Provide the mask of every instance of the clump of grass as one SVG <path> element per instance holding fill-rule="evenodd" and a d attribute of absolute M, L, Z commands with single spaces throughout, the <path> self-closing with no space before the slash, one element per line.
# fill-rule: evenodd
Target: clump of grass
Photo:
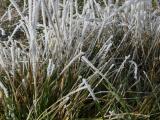
<path fill-rule="evenodd" d="M 160 83 L 159 79 L 160 71 L 158 70 L 160 62 L 159 57 L 159 12 L 157 8 L 153 10 L 152 3 L 144 0 L 126 0 L 120 7 L 118 1 L 116 3 L 92 0 L 85 0 L 79 5 L 79 0 L 33 0 L 23 1 L 24 5 L 20 6 L 14 0 L 10 0 L 9 8 L 1 19 L 1 21 L 12 20 L 16 14 L 18 19 L 14 24 L 13 30 L 6 41 L 0 41 L 0 78 L 2 91 L 5 93 L 3 100 L 4 113 L 5 119 L 11 119 L 20 120 L 24 119 L 31 120 L 49 120 L 56 119 L 61 120 L 86 118 L 115 119 L 160 119 L 160 105 L 159 107 L 160 100 L 158 97 L 160 93 L 159 88 Z M 23 38 L 18 38 L 14 36 L 19 32 L 24 34 Z"/>

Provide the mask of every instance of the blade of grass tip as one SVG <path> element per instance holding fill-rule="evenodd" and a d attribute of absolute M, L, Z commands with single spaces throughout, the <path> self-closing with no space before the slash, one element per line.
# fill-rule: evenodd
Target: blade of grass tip
<path fill-rule="evenodd" d="M 67 69 L 71 66 L 73 62 L 85 54 L 82 52 L 81 52 L 71 60 L 68 64 L 68 65 L 65 66 L 65 67 L 60 74 L 60 77 L 66 70 Z"/>
<path fill-rule="evenodd" d="M 126 56 L 125 55 L 125 59 L 122 63 L 118 69 L 117 73 L 113 81 L 113 84 L 117 78 L 119 74 L 124 68 L 124 66 L 127 61 L 130 57 L 130 55 Z"/>
<path fill-rule="evenodd" d="M 11 16 L 12 10 L 11 9 L 11 5 L 9 5 L 7 13 L 9 14 L 7 14 L 8 16 L 8 20 L 11 21 L 12 19 L 12 14 Z"/>
<path fill-rule="evenodd" d="M 12 33 L 10 37 L 11 40 L 13 37 L 21 26 L 22 26 L 23 23 L 21 21 L 19 25 L 16 25 L 16 26 Z"/>
<path fill-rule="evenodd" d="M 90 85 L 88 84 L 86 79 L 82 79 L 82 80 L 84 84 L 87 88 L 87 89 L 92 97 L 96 104 L 97 108 L 99 111 L 101 115 L 101 116 L 103 119 L 104 120 L 104 116 L 102 110 L 100 106 L 100 104 L 98 100 L 93 92 L 93 90 L 92 90 Z"/>
<path fill-rule="evenodd" d="M 1 34 L 2 36 L 6 35 L 5 32 L 5 30 L 4 29 L 0 27 Z"/>
<path fill-rule="evenodd" d="M 138 67 L 136 63 L 137 62 L 135 62 L 133 60 L 129 61 L 129 62 L 134 65 L 134 79 L 137 80 L 137 77 Z"/>
<path fill-rule="evenodd" d="M 88 84 L 86 79 L 82 79 L 82 80 L 84 84 L 87 88 L 94 101 L 97 101 L 98 103 L 98 100 L 92 90 L 90 85 Z"/>
<path fill-rule="evenodd" d="M 2 22 L 7 15 L 7 11 L 1 16 L 0 17 L 0 21 Z"/>
<path fill-rule="evenodd" d="M 102 47 L 100 49 L 95 58 L 93 61 L 96 62 L 94 60 L 96 60 L 100 58 L 101 55 L 103 59 L 104 57 L 105 59 L 105 57 L 109 51 L 112 46 L 113 43 L 111 41 L 109 44 L 107 40 Z M 108 43 L 108 44 L 107 45 L 107 43 Z"/>
<path fill-rule="evenodd" d="M 27 26 L 26 26 L 24 21 L 23 20 L 20 20 L 21 24 L 21 26 L 23 29 L 25 33 L 27 40 L 30 41 L 29 32 Z M 25 18 L 26 20 L 25 21 L 27 21 L 27 18 Z"/>
<path fill-rule="evenodd" d="M 55 68 L 55 66 L 52 62 L 52 59 L 49 59 L 49 63 L 47 69 L 47 77 L 49 78 L 52 74 Z"/>

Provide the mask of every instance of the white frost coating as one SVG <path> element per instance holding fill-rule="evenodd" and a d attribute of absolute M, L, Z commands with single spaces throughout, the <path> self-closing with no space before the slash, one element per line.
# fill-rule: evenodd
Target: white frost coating
<path fill-rule="evenodd" d="M 55 64 L 52 63 L 52 59 L 49 59 L 49 63 L 47 69 L 47 77 L 50 77 L 52 74 L 55 68 Z"/>
<path fill-rule="evenodd" d="M 94 93 L 93 94 L 93 90 L 92 90 L 90 85 L 87 83 L 86 79 L 83 79 L 83 82 L 87 88 L 94 101 L 97 101 L 97 99 Z"/>
<path fill-rule="evenodd" d="M 137 79 L 137 73 L 138 69 L 137 64 L 133 61 L 129 61 L 130 63 L 134 65 L 135 70 L 134 71 L 134 79 L 138 80 Z"/>
<path fill-rule="evenodd" d="M 126 56 L 125 55 L 125 59 L 121 65 L 119 69 L 119 71 L 124 68 L 124 66 L 126 62 L 130 57 L 130 55 Z"/>
<path fill-rule="evenodd" d="M 6 35 L 4 29 L 2 28 L 0 28 L 1 33 L 2 37 L 4 35 Z"/>
<path fill-rule="evenodd" d="M 26 89 L 27 87 L 25 79 L 22 79 L 22 84 Z"/>
<path fill-rule="evenodd" d="M 60 105 L 61 106 L 65 105 L 69 100 L 70 98 L 67 96 L 62 102 Z"/>
<path fill-rule="evenodd" d="M 1 55 L 0 56 L 0 65 L 3 66 L 1 67 L 5 69 L 6 65 L 5 65 Z"/>

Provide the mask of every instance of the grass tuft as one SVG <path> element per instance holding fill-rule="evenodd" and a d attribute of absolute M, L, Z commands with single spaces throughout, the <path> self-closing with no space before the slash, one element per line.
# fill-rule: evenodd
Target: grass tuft
<path fill-rule="evenodd" d="M 160 72 L 159 68 L 160 64 L 160 43 L 159 38 L 160 34 L 159 30 L 160 26 L 159 17 L 160 14 L 158 1 L 134 0 L 115 1 L 111 0 L 106 1 L 90 0 L 24 0 L 20 3 L 14 0 L 11 0 L 4 5 L 8 6 L 0 15 L 0 106 L 0 119 L 13 120 L 81 120 L 85 119 L 102 120 L 156 120 L 160 119 L 160 100 L 159 98 L 160 92 L 159 88 L 160 84 Z"/>

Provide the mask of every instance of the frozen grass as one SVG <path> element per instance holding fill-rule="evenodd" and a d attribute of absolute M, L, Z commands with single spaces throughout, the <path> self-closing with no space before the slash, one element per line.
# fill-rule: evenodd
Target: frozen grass
<path fill-rule="evenodd" d="M 124 0 L 123 4 L 119 2 L 113 3 L 112 0 L 107 1 L 85 0 L 81 1 L 77 0 L 24 0 L 21 5 L 14 0 L 10 0 L 10 4 L 4 15 L 0 19 L 0 30 L 3 34 L 0 38 L 0 87 L 4 94 L 1 102 L 5 115 L 4 119 L 13 120 L 63 120 L 87 118 L 95 118 L 109 120 L 115 119 L 134 120 L 151 120 L 160 119 L 160 100 L 159 98 L 160 92 L 159 88 L 160 84 L 160 61 L 159 54 L 160 43 L 159 39 L 160 33 L 160 12 L 158 6 L 158 2 L 148 0 Z M 6 27 L 11 24 L 10 32 L 8 35 Z M 7 33 L 7 38 L 4 37 Z M 22 36 L 18 37 L 21 33 Z"/>

